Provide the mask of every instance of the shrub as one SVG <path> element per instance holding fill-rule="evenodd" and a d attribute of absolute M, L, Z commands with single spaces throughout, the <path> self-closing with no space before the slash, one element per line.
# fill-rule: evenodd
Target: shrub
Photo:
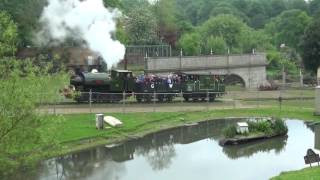
<path fill-rule="evenodd" d="M 250 122 L 248 123 L 249 127 L 249 131 L 252 132 L 262 132 L 266 134 L 272 134 L 273 130 L 272 132 L 272 127 L 270 122 L 268 121 L 260 121 L 256 122 Z"/>
<path fill-rule="evenodd" d="M 283 134 L 287 133 L 288 129 L 285 123 L 285 122 L 280 119 L 277 118 L 274 123 L 272 129 L 273 127 L 274 133 L 279 134 Z"/>
<path fill-rule="evenodd" d="M 230 138 L 231 138 L 237 135 L 237 129 L 235 125 L 231 125 L 229 126 L 223 130 L 223 133 L 225 137 Z"/>

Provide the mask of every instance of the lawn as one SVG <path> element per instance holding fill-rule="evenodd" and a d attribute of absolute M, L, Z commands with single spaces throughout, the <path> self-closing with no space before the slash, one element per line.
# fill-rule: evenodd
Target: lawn
<path fill-rule="evenodd" d="M 63 115 L 64 120 L 60 123 L 55 124 L 60 131 L 55 137 L 58 143 L 62 145 L 61 150 L 50 153 L 54 156 L 81 150 L 99 145 L 114 143 L 132 138 L 135 138 L 143 136 L 149 133 L 156 132 L 161 130 L 183 125 L 183 124 L 215 119 L 230 117 L 251 117 L 274 116 L 282 118 L 298 119 L 303 120 L 320 121 L 320 116 L 313 116 L 313 101 L 309 100 L 300 101 L 298 100 L 291 100 L 283 103 L 281 110 L 275 103 L 271 103 L 270 106 L 261 106 L 260 108 L 234 109 L 221 109 L 206 111 L 167 112 L 129 113 L 114 113 L 104 114 L 113 116 L 123 121 L 124 125 L 118 128 L 107 128 L 103 130 L 95 130 L 95 114 L 75 114 Z M 320 168 L 316 168 L 308 169 L 280 174 L 282 175 L 274 178 L 276 179 L 320 179 Z M 264 101 L 262 105 L 266 102 Z"/>
<path fill-rule="evenodd" d="M 296 171 L 286 172 L 281 173 L 280 176 L 275 177 L 270 180 L 320 180 L 320 167 L 315 167 L 313 168 L 308 168 Z"/>

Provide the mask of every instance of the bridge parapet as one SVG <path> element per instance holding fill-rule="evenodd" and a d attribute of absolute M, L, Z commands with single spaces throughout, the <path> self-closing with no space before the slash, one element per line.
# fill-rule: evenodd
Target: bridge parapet
<path fill-rule="evenodd" d="M 181 71 L 193 69 L 200 69 L 232 68 L 238 67 L 261 66 L 265 66 L 267 65 L 265 53 L 259 53 L 255 54 L 234 55 L 224 56 L 196 56 L 174 57 L 156 57 L 148 58 L 146 63 L 148 72 L 164 72 L 169 70 L 176 71 L 182 70 Z"/>
<path fill-rule="evenodd" d="M 267 62 L 265 53 L 259 53 L 255 54 L 232 55 L 224 56 L 198 56 L 176 57 L 154 57 L 146 59 L 146 72 L 158 74 L 166 74 L 172 72 L 180 72 L 200 74 L 208 74 L 231 75 L 236 75 L 242 78 L 247 88 L 256 88 L 267 83 L 266 76 L 266 70 Z"/>

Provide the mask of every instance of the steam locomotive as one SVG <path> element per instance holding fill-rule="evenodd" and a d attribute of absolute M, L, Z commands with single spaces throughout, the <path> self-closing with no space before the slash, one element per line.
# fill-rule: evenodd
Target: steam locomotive
<path fill-rule="evenodd" d="M 70 87 L 72 87 L 72 93 L 66 93 L 68 97 L 80 102 L 90 101 L 97 102 L 118 102 L 133 95 L 137 102 L 151 102 L 154 98 L 161 102 L 164 101 L 171 101 L 178 95 L 182 95 L 185 101 L 193 100 L 194 101 L 201 100 L 206 101 L 204 100 L 214 101 L 217 96 L 222 96 L 225 92 L 225 87 L 223 81 L 224 77 L 219 75 L 204 75 L 194 74 L 176 73 L 166 76 L 144 75 L 134 77 L 132 72 L 127 70 L 111 70 L 111 73 L 87 72 L 83 72 L 72 76 L 70 80 Z"/>

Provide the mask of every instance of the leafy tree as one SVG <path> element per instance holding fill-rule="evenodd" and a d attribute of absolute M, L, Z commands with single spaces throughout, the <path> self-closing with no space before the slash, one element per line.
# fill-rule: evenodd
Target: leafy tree
<path fill-rule="evenodd" d="M 0 57 L 7 56 L 12 56 L 14 55 L 16 51 L 17 39 L 18 34 L 16 25 L 7 13 L 3 12 L 0 11 Z"/>
<path fill-rule="evenodd" d="M 106 7 L 117 8 L 121 7 L 122 6 L 121 1 L 122 0 L 103 0 L 104 3 Z"/>
<path fill-rule="evenodd" d="M 309 3 L 309 10 L 312 16 L 314 16 L 319 15 L 320 11 L 320 0 L 311 0 Z"/>
<path fill-rule="evenodd" d="M 158 27 L 158 35 L 160 39 L 173 46 L 174 48 L 178 38 L 177 34 L 178 29 L 176 21 L 177 22 L 175 14 L 176 9 L 175 2 L 174 0 L 160 0 L 156 2 L 155 7 L 154 6 Z"/>
<path fill-rule="evenodd" d="M 246 27 L 248 28 L 244 28 L 239 39 L 241 53 L 251 53 L 254 48 L 256 50 L 254 51 L 258 51 L 262 52 L 268 50 L 273 49 L 273 47 L 271 41 L 271 37 L 262 31 L 257 31 L 253 29 Z"/>
<path fill-rule="evenodd" d="M 315 18 L 311 24 L 307 27 L 305 32 L 302 38 L 301 49 L 302 57 L 305 67 L 306 68 L 315 72 L 320 65 L 320 60 L 319 62 L 320 56 L 320 43 L 319 45 L 320 39 L 320 28 L 319 30 L 320 24 L 320 20 L 319 18 Z"/>
<path fill-rule="evenodd" d="M 147 44 L 153 44 L 158 43 L 158 40 L 156 32 L 156 28 L 157 26 L 155 17 L 151 11 L 152 10 L 143 7 L 139 7 L 134 10 L 130 10 L 132 11 L 128 14 L 126 21 L 126 30 L 129 36 L 131 45 L 132 44 L 140 45 Z"/>
<path fill-rule="evenodd" d="M 225 41 L 222 37 L 218 37 L 210 36 L 207 40 L 206 44 L 205 45 L 205 49 L 207 53 L 211 53 L 211 49 L 214 54 L 225 54 L 227 51 L 227 45 Z"/>
<path fill-rule="evenodd" d="M 0 63 L 0 148 L 0 175 L 2 178 L 4 172 L 11 172 L 15 167 L 24 165 L 33 160 L 32 158 L 42 154 L 43 148 L 53 147 L 55 145 L 53 136 L 54 130 L 51 123 L 55 123 L 57 121 L 52 121 L 53 116 L 47 116 L 44 114 L 40 114 L 35 110 L 40 102 L 51 102 L 58 97 L 58 88 L 61 88 L 66 82 L 66 76 L 57 74 L 48 74 L 48 70 L 52 67 L 47 65 L 46 68 L 41 68 L 33 64 L 31 60 L 0 59 Z"/>
<path fill-rule="evenodd" d="M 233 48 L 231 47 L 235 47 L 239 45 L 238 38 L 240 35 L 244 26 L 246 26 L 242 21 L 235 17 L 231 15 L 218 15 L 220 16 L 213 17 L 211 18 L 207 21 L 200 27 L 199 26 L 199 31 L 203 39 L 207 37 L 213 36 L 217 36 L 222 37 L 225 41 L 228 47 Z"/>
<path fill-rule="evenodd" d="M 201 38 L 199 34 L 197 33 L 187 33 L 189 34 L 184 34 L 179 41 L 179 47 L 181 47 L 183 51 L 183 55 L 199 55 L 201 50 Z"/>
<path fill-rule="evenodd" d="M 267 13 L 266 15 L 265 5 L 260 1 L 252 1 L 250 4 L 249 9 L 247 13 L 247 16 L 250 17 L 250 23 L 249 23 L 251 27 L 256 28 L 262 28 L 265 23 L 267 19 Z"/>
<path fill-rule="evenodd" d="M 34 35 L 33 32 L 39 28 L 39 22 L 38 20 L 41 14 L 43 9 L 47 2 L 47 0 L 22 0 L 24 1 L 18 0 L 3 0 L 1 1 L 0 2 L 0 12 L 1 10 L 5 11 L 12 16 L 13 20 L 17 23 L 19 34 L 19 47 L 24 47 L 28 45 L 32 45 L 33 43 L 33 39 Z"/>
<path fill-rule="evenodd" d="M 306 13 L 306 12 L 299 10 L 289 10 L 282 13 L 267 25 L 267 30 L 270 34 L 275 36 L 275 41 L 277 45 L 283 44 L 284 43 L 288 46 L 293 48 L 298 49 L 298 45 L 306 27 L 307 27 L 311 20 L 311 19 Z"/>
<path fill-rule="evenodd" d="M 310 11 L 308 9 L 308 3 L 304 0 L 291 0 L 289 1 L 288 2 L 288 6 L 289 8 L 287 9 L 298 9 L 306 12 Z"/>

